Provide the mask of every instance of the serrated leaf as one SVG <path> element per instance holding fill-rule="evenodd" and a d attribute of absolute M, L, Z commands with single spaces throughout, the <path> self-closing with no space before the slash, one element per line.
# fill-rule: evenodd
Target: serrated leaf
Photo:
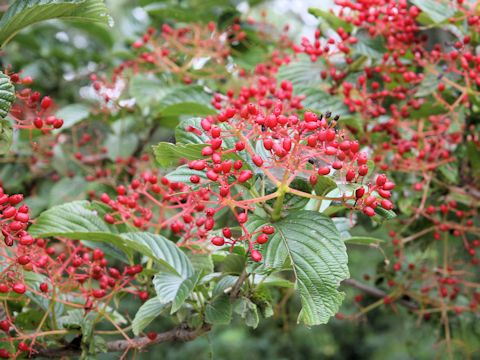
<path fill-rule="evenodd" d="M 177 291 L 174 299 L 172 304 L 171 313 L 172 314 L 179 310 L 186 300 L 192 293 L 200 278 L 199 273 L 195 273 L 195 274 L 188 278 L 182 281 Z"/>
<path fill-rule="evenodd" d="M 377 207 L 376 209 L 375 207 L 375 213 L 381 217 L 387 220 L 389 220 L 395 218 L 396 216 L 395 212 L 391 210 L 386 210 L 381 207 Z"/>
<path fill-rule="evenodd" d="M 182 276 L 177 273 L 169 272 L 161 272 L 154 276 L 153 282 L 159 301 L 165 304 L 172 302 L 171 314 L 177 311 L 191 294 L 199 279 L 199 274 L 195 273 L 189 277 Z"/>
<path fill-rule="evenodd" d="M 70 203 L 59 205 L 51 208 L 44 212 L 37 218 L 35 223 L 29 229 L 29 233 L 35 237 L 61 236 L 77 240 L 85 240 L 99 242 L 103 243 L 102 250 L 107 249 L 106 252 L 125 262 L 129 261 L 124 254 L 131 255 L 131 250 L 124 244 L 124 240 L 119 236 L 116 228 L 104 222 L 102 218 L 98 215 L 98 211 L 93 209 L 91 204 L 87 201 L 76 201 Z"/>
<path fill-rule="evenodd" d="M 194 272 L 193 266 L 185 253 L 180 250 L 176 244 L 161 235 L 143 232 L 132 232 L 130 233 L 122 234 L 122 237 L 131 240 L 131 246 L 141 246 L 149 249 L 154 259 L 161 260 L 164 264 L 168 264 L 169 270 L 185 278 L 190 277 Z"/>
<path fill-rule="evenodd" d="M 138 310 L 132 322 L 132 327 L 133 333 L 137 336 L 156 318 L 162 313 L 166 306 L 159 301 L 158 297 L 154 297 L 146 301 Z"/>
<path fill-rule="evenodd" d="M 213 257 L 209 254 L 198 254 L 191 252 L 189 254 L 189 258 L 195 271 L 199 272 L 208 273 L 212 273 L 214 270 L 214 266 L 212 258 Z"/>
<path fill-rule="evenodd" d="M 0 72 L 0 119 L 4 119 L 9 112 L 12 105 L 15 100 L 15 90 L 14 85 L 10 82 L 10 77 L 2 72 Z"/>
<path fill-rule="evenodd" d="M 222 294 L 215 297 L 211 302 L 207 304 L 205 312 L 205 321 L 210 324 L 215 325 L 225 325 L 231 323 L 232 313 L 232 307 L 229 296 L 225 294 Z"/>
<path fill-rule="evenodd" d="M 185 145 L 181 144 L 174 144 L 166 142 L 160 142 L 159 144 L 153 147 L 155 158 L 158 164 L 162 167 L 166 167 L 178 164 L 181 159 L 194 160 L 202 158 L 201 152 L 204 147 L 208 145 L 204 144 L 189 144 Z"/>
<path fill-rule="evenodd" d="M 187 277 L 193 275 L 193 268 L 187 256 L 172 242 L 160 235 L 143 232 L 120 233 L 116 227 L 105 223 L 99 213 L 99 209 L 87 201 L 76 201 L 70 203 L 59 205 L 51 208 L 41 214 L 29 229 L 32 236 L 39 237 L 60 236 L 77 240 L 85 240 L 97 243 L 97 247 L 102 244 L 107 247 L 107 252 L 123 261 L 128 261 L 122 251 L 130 257 L 136 251 L 154 260 L 169 271 Z"/>
<path fill-rule="evenodd" d="M 17 0 L 9 6 L 7 11 L 0 20 L 0 46 L 4 45 L 19 31 L 28 26 L 42 21 L 51 19 L 74 20 L 86 22 L 98 22 L 107 24 L 113 22 L 109 16 L 107 8 L 103 0 Z"/>
<path fill-rule="evenodd" d="M 296 286 L 302 302 L 302 308 L 298 319 L 308 325 L 316 325 L 325 323 L 337 312 L 345 295 L 337 290 L 340 282 L 349 277 L 349 273 L 347 264 L 348 260 L 345 245 L 341 239 L 339 233 L 331 219 L 317 212 L 304 210 L 292 213 L 278 222 L 272 223 L 276 231 L 268 242 L 263 261 L 266 266 L 275 269 L 282 268 L 288 260 L 296 276 Z M 268 223 L 268 221 L 257 216 L 252 216 L 248 224 L 249 230 L 255 230 Z"/>

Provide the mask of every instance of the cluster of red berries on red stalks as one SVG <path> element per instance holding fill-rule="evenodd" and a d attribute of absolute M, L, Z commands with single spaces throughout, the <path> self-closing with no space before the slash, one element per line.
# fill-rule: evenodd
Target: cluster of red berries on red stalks
<path fill-rule="evenodd" d="M 191 169 L 205 172 L 210 181 L 218 183 L 220 198 L 231 197 L 230 190 L 235 184 L 248 182 L 259 168 L 274 185 L 278 185 L 285 176 L 289 185 L 298 175 L 308 179 L 314 186 L 320 177 L 330 175 L 344 183 L 358 183 L 359 187 L 354 195 L 346 196 L 342 199 L 354 199 L 356 204 L 349 207 L 364 209 L 367 215 L 373 216 L 377 201 L 374 191 L 384 200 L 379 202 L 386 210 L 391 210 L 393 206 L 389 199 L 394 185 L 384 174 L 378 177 L 375 185 L 363 188 L 368 171 L 368 155 L 361 151 L 359 143 L 348 139 L 345 133 L 336 129 L 338 117 L 333 117 L 327 112 L 323 117 L 307 110 L 301 118 L 297 111 L 302 108 L 301 98 L 292 95 L 293 88 L 290 82 L 284 80 L 278 88 L 273 81 L 261 75 L 255 87 L 243 88 L 238 97 L 217 95 L 214 99 L 216 104 L 224 104 L 223 109 L 218 115 L 205 118 L 201 121 L 202 134 L 208 143 L 202 151 L 204 159 L 194 160 L 188 164 Z M 190 179 L 195 183 L 201 182 L 197 176 Z M 189 130 L 194 132 L 199 130 L 194 128 Z"/>
<path fill-rule="evenodd" d="M 38 91 L 34 91 L 28 87 L 23 87 L 25 88 L 16 91 L 16 100 L 11 109 L 10 115 L 15 121 L 14 127 L 20 129 L 39 130 L 46 134 L 55 129 L 60 129 L 63 125 L 63 120 L 58 118 L 51 113 L 51 111 L 54 105 L 53 101 L 50 97 L 41 95 Z M 30 77 L 20 78 L 19 74 L 14 73 L 9 75 L 13 84 L 17 84 L 25 86 L 31 85 L 34 81 Z"/>

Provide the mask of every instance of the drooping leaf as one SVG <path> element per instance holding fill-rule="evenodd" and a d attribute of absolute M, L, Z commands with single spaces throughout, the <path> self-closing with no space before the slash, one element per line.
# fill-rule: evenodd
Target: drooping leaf
<path fill-rule="evenodd" d="M 238 299 L 234 307 L 234 311 L 244 319 L 246 325 L 255 329 L 258 325 L 259 321 L 259 317 L 257 307 L 257 305 L 247 298 L 243 297 Z"/>
<path fill-rule="evenodd" d="M 296 277 L 296 286 L 302 302 L 302 308 L 298 319 L 308 325 L 315 325 L 325 323 L 337 312 L 344 297 L 337 289 L 341 281 L 349 277 L 348 263 L 345 244 L 341 239 L 339 233 L 331 219 L 317 212 L 304 210 L 292 213 L 279 221 L 271 224 L 276 230 L 268 243 L 263 261 L 266 267 L 282 268 L 288 260 Z M 249 229 L 257 229 L 269 222 L 264 219 L 252 216 L 248 225 Z"/>
<path fill-rule="evenodd" d="M 124 253 L 130 256 L 136 251 L 154 260 L 166 270 L 188 277 L 193 274 L 193 268 L 187 256 L 172 242 L 160 235 L 143 232 L 134 232 L 120 233 L 117 228 L 104 222 L 99 209 L 87 201 L 76 201 L 53 207 L 42 213 L 33 225 L 29 228 L 29 232 L 36 237 L 60 236 L 72 239 L 96 242 L 98 247 L 106 249 L 106 253 L 114 256 L 127 262 Z"/>
<path fill-rule="evenodd" d="M 132 246 L 146 247 L 151 253 L 153 258 L 158 260 L 165 264 L 168 264 L 168 270 L 178 274 L 183 277 L 186 278 L 194 274 L 193 266 L 184 252 L 182 252 L 176 244 L 161 235 L 143 232 L 131 232 L 129 233 L 121 234 L 123 238 L 130 240 L 131 247 Z"/>
<path fill-rule="evenodd" d="M 107 8 L 103 0 L 17 0 L 9 6 L 7 11 L 0 20 L 0 46 L 5 45 L 17 32 L 30 25 L 46 20 L 55 19 L 70 20 L 74 20 L 86 22 L 98 22 L 107 24 L 113 22 L 109 16 Z"/>
<path fill-rule="evenodd" d="M 222 294 L 215 297 L 211 302 L 207 304 L 205 312 L 205 321 L 210 324 L 215 325 L 222 325 L 229 324 L 231 320 L 232 316 L 232 307 L 229 296 L 225 294 Z"/>
<path fill-rule="evenodd" d="M 100 247 L 108 253 L 123 261 L 128 261 L 124 254 L 132 255 L 131 250 L 124 244 L 124 240 L 120 237 L 115 227 L 107 224 L 99 215 L 97 210 L 93 209 L 92 205 L 87 201 L 76 201 L 53 207 L 42 213 L 36 220 L 36 221 L 29 229 L 30 234 L 35 237 L 61 236 L 77 240 L 85 240 L 98 242 L 102 243 Z"/>
<path fill-rule="evenodd" d="M 179 310 L 186 300 L 191 294 L 195 287 L 199 279 L 199 273 L 195 273 L 189 277 L 182 276 L 177 273 L 165 271 L 167 272 L 161 272 L 154 277 L 153 282 L 157 295 L 159 301 L 163 304 L 167 304 L 172 302 L 171 313 L 172 314 Z"/>
<path fill-rule="evenodd" d="M 133 333 L 137 336 L 156 318 L 162 313 L 166 306 L 165 304 L 161 303 L 157 297 L 153 297 L 146 301 L 138 310 L 132 322 L 132 327 Z"/>

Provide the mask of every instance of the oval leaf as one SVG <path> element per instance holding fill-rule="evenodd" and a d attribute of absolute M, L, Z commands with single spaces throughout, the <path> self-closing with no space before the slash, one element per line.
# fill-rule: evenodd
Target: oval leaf
<path fill-rule="evenodd" d="M 293 213 L 281 220 L 272 224 L 276 231 L 269 241 L 264 260 L 265 265 L 280 269 L 289 260 L 296 277 L 296 286 L 301 298 L 302 308 L 298 319 L 308 325 L 316 325 L 328 322 L 329 318 L 338 312 L 339 307 L 344 297 L 343 293 L 337 290 L 340 282 L 349 277 L 349 273 L 347 264 L 348 260 L 345 245 L 340 237 L 339 233 L 331 219 L 317 212 L 305 210 Z M 249 224 L 249 229 L 256 229 L 269 222 L 259 217 L 252 217 Z"/>

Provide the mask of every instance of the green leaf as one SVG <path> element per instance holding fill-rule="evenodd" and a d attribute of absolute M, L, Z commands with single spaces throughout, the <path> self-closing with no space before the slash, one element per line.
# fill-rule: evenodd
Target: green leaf
<path fill-rule="evenodd" d="M 340 97 L 333 96 L 315 87 L 309 87 L 299 86 L 296 90 L 297 94 L 305 95 L 306 97 L 302 102 L 305 109 L 319 113 L 324 113 L 328 111 L 335 115 L 346 115 L 350 113 Z"/>
<path fill-rule="evenodd" d="M 188 278 L 183 281 L 180 285 L 177 291 L 174 299 L 172 304 L 171 313 L 172 314 L 179 310 L 186 300 L 192 293 L 200 278 L 199 273 L 195 273 L 195 274 Z"/>
<path fill-rule="evenodd" d="M 175 139 L 177 144 L 206 144 L 210 140 L 208 136 L 204 132 L 201 127 L 201 122 L 202 118 L 193 117 L 191 118 L 183 119 L 176 128 L 175 133 Z M 198 131 L 189 131 L 189 129 L 195 129 Z"/>
<path fill-rule="evenodd" d="M 166 167 L 178 164 L 181 159 L 194 160 L 202 158 L 201 152 L 204 147 L 208 145 L 204 144 L 186 144 L 188 145 L 178 144 L 176 145 L 171 143 L 165 142 L 160 142 L 159 144 L 153 147 L 154 154 L 157 162 L 161 167 Z"/>
<path fill-rule="evenodd" d="M 164 176 L 171 182 L 180 182 L 193 185 L 197 185 L 190 182 L 190 178 L 193 174 L 199 176 L 200 180 L 200 184 L 211 182 L 206 175 L 205 171 L 190 169 L 187 165 L 183 165 Z"/>
<path fill-rule="evenodd" d="M 257 309 L 257 305 L 247 298 L 242 298 L 238 299 L 233 310 L 242 317 L 245 321 L 246 325 L 255 329 L 258 325 L 259 321 L 259 317 Z"/>
<path fill-rule="evenodd" d="M 133 333 L 137 336 L 156 318 L 162 313 L 166 306 L 159 301 L 158 297 L 154 297 L 146 301 L 138 310 L 132 322 L 132 327 Z"/>
<path fill-rule="evenodd" d="M 15 100 L 15 90 L 14 85 L 10 82 L 10 77 L 0 71 L 0 119 L 4 119 L 8 114 L 12 105 Z"/>
<path fill-rule="evenodd" d="M 222 19 L 226 16 L 232 17 L 237 15 L 236 6 L 237 1 L 213 0 L 192 0 L 194 1 L 180 2 L 173 6 L 167 3 L 161 2 L 155 2 L 146 6 L 145 9 L 150 16 L 164 20 L 169 19 L 179 22 L 199 22 L 206 23 L 210 21 L 218 21 Z"/>
<path fill-rule="evenodd" d="M 220 295 L 215 297 L 211 302 L 207 304 L 205 312 L 205 322 L 215 325 L 225 325 L 230 323 L 232 318 L 232 307 L 229 296 L 225 294 Z"/>
<path fill-rule="evenodd" d="M 13 138 L 13 129 L 11 124 L 10 121 L 4 119 L 0 119 L 0 155 L 6 154 L 9 150 L 12 144 Z"/>
<path fill-rule="evenodd" d="M 48 207 L 66 203 L 76 200 L 84 199 L 86 194 L 85 193 L 87 189 L 87 184 L 88 184 L 84 178 L 79 176 L 72 177 L 74 178 L 65 177 L 60 180 L 53 185 L 50 190 L 48 200 Z"/>
<path fill-rule="evenodd" d="M 387 220 L 389 220 L 395 218 L 396 216 L 395 212 L 391 210 L 386 210 L 381 207 L 377 207 L 376 209 L 375 207 L 375 213 L 381 217 Z"/>
<path fill-rule="evenodd" d="M 320 176 L 317 178 L 317 182 L 314 187 L 315 193 L 320 196 L 324 196 L 334 189 L 338 187 L 337 186 L 336 182 L 329 177 L 327 176 Z"/>
<path fill-rule="evenodd" d="M 103 0 L 17 0 L 11 4 L 7 11 L 0 20 L 0 47 L 4 45 L 19 31 L 28 26 L 42 21 L 51 19 L 74 20 L 86 22 L 92 22 L 111 23 L 112 21 L 108 14 L 108 10 Z"/>
<path fill-rule="evenodd" d="M 416 94 L 415 92 L 415 97 L 425 97 L 431 94 L 436 91 L 440 82 L 439 78 L 438 76 L 428 72 L 418 87 Z"/>
<path fill-rule="evenodd" d="M 64 121 L 62 128 L 62 130 L 69 128 L 76 124 L 85 119 L 89 116 L 90 112 L 89 107 L 83 104 L 72 104 L 64 107 L 57 111 L 56 116 Z"/>
<path fill-rule="evenodd" d="M 349 273 L 347 264 L 348 260 L 345 245 L 340 237 L 339 233 L 331 219 L 314 211 L 303 210 L 291 214 L 279 221 L 271 224 L 276 231 L 269 241 L 265 252 L 264 261 L 265 266 L 280 270 L 288 260 L 296 278 L 296 286 L 302 302 L 302 308 L 298 319 L 308 325 L 316 325 L 325 323 L 337 312 L 345 295 L 337 290 L 340 282 L 349 277 Z M 252 216 L 248 224 L 249 230 L 256 230 L 269 222 L 257 216 Z"/>
<path fill-rule="evenodd" d="M 381 243 L 386 242 L 384 240 L 377 238 L 365 236 L 354 236 L 343 240 L 348 244 L 359 245 L 377 245 Z"/>
<path fill-rule="evenodd" d="M 210 102 L 210 95 L 206 93 L 201 86 L 189 85 L 183 85 L 176 83 L 165 77 L 161 78 L 141 74 L 133 77 L 130 82 L 129 89 L 130 95 L 134 97 L 137 104 L 146 114 L 153 114 L 160 117 L 177 117 L 181 115 L 204 115 L 215 114 L 216 112 Z"/>
<path fill-rule="evenodd" d="M 137 247 L 138 251 L 144 253 L 141 249 L 144 248 L 148 249 L 152 258 L 163 263 L 167 268 L 168 271 L 186 278 L 192 276 L 194 272 L 193 266 L 185 253 L 181 251 L 179 247 L 174 243 L 161 235 L 143 232 L 133 232 L 120 235 L 125 239 L 131 240 L 127 246 L 134 248 Z"/>
<path fill-rule="evenodd" d="M 162 116 L 196 115 L 208 115 L 217 113 L 210 103 L 210 97 L 200 86 L 188 85 L 177 85 L 170 88 L 169 92 L 164 96 L 161 99 L 159 103 L 155 108 L 156 113 Z"/>
<path fill-rule="evenodd" d="M 107 224 L 99 213 L 101 209 L 86 201 L 76 201 L 53 207 L 42 213 L 28 230 L 33 236 L 38 237 L 60 236 L 72 239 L 92 241 L 98 243 L 97 247 L 103 244 L 107 252 L 123 261 L 128 261 L 121 251 L 131 257 L 134 252 L 138 252 L 156 261 L 166 270 L 185 277 L 193 275 L 193 268 L 187 256 L 171 241 L 160 235 L 142 232 L 119 233 L 117 227 Z"/>
<path fill-rule="evenodd" d="M 171 313 L 172 314 L 179 310 L 186 300 L 191 294 L 199 279 L 199 274 L 196 273 L 187 278 L 172 272 L 162 272 L 154 276 L 153 283 L 159 300 L 163 305 L 172 302 Z"/>
<path fill-rule="evenodd" d="M 454 15 L 456 11 L 456 7 L 452 5 L 451 1 L 445 0 L 411 0 L 411 3 L 415 5 L 424 13 L 419 15 L 419 20 L 422 24 L 427 25 L 434 23 L 436 24 L 441 23 L 445 21 Z"/>
<path fill-rule="evenodd" d="M 354 46 L 357 53 L 364 55 L 372 59 L 378 60 L 382 59 L 383 55 L 387 51 L 385 47 L 385 43 L 384 38 L 379 36 L 375 37 L 371 37 L 368 31 L 362 29 L 356 32 L 355 37 L 359 40 Z"/>
<path fill-rule="evenodd" d="M 35 237 L 41 237 L 60 236 L 78 240 L 85 240 L 99 242 L 103 242 L 102 250 L 106 250 L 106 253 L 110 254 L 123 261 L 129 261 L 122 252 L 131 255 L 131 250 L 124 244 L 124 240 L 120 237 L 115 227 L 105 223 L 98 213 L 88 201 L 76 201 L 70 203 L 59 205 L 51 208 L 41 214 L 33 225 L 29 229 L 29 233 Z"/>
<path fill-rule="evenodd" d="M 348 33 L 352 31 L 352 25 L 331 12 L 322 10 L 318 8 L 308 8 L 308 12 L 314 16 L 323 20 L 327 23 L 329 27 L 336 31 L 338 28 L 342 28 Z"/>
<path fill-rule="evenodd" d="M 321 62 L 313 62 L 306 56 L 299 56 L 299 59 L 287 65 L 280 67 L 277 75 L 278 81 L 287 80 L 291 82 L 295 90 L 295 94 L 300 94 L 295 87 L 317 87 L 322 81 L 320 74 L 325 68 Z"/>
<path fill-rule="evenodd" d="M 109 134 L 106 139 L 104 145 L 107 149 L 107 153 L 109 158 L 113 161 L 120 157 L 122 158 L 126 158 L 132 155 L 135 151 L 138 145 L 139 140 L 137 135 L 133 133 L 127 133 L 123 133 L 115 134 Z"/>
<path fill-rule="evenodd" d="M 193 267 L 195 271 L 199 272 L 208 273 L 212 273 L 214 270 L 214 266 L 212 258 L 213 257 L 209 254 L 199 254 L 191 252 L 189 252 L 188 255 Z"/>

